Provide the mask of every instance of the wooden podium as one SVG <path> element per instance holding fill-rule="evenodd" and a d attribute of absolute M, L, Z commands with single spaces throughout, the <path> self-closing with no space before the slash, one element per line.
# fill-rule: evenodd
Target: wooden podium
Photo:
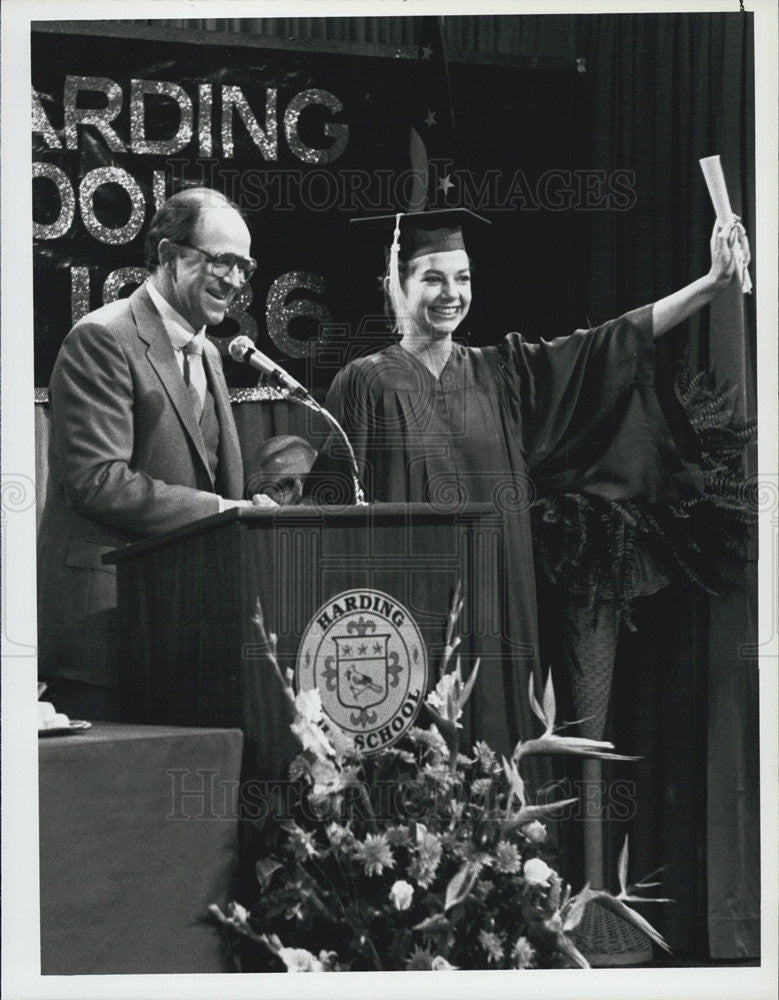
<path fill-rule="evenodd" d="M 423 504 L 374 504 L 362 507 L 334 508 L 302 506 L 274 510 L 231 510 L 110 553 L 104 559 L 117 564 L 119 613 L 122 630 L 121 671 L 127 722 L 196 726 L 239 726 L 244 732 L 247 764 L 261 777 L 282 778 L 299 747 L 289 731 L 289 711 L 251 620 L 259 597 L 267 631 L 276 633 L 281 671 L 296 670 L 302 643 L 316 646 L 316 633 L 342 612 L 372 603 L 387 616 L 387 634 L 392 633 L 392 621 L 415 625 L 421 644 L 400 636 L 387 639 L 377 634 L 352 648 L 345 637 L 376 626 L 354 613 L 339 635 L 331 635 L 330 685 L 345 704 L 354 698 L 377 701 L 401 673 L 391 643 L 402 653 L 405 646 L 415 668 L 426 653 L 428 690 L 437 682 L 451 598 L 459 579 L 465 602 L 458 628 L 464 675 L 481 656 L 481 673 L 464 722 L 464 746 L 476 738 L 491 740 L 490 719 L 500 714 L 502 685 L 490 684 L 490 672 L 501 670 L 500 609 L 502 521 L 490 505 L 470 505 L 448 513 Z M 350 719 L 372 718 L 380 708 L 358 709 L 356 702 L 346 706 Z M 422 708 L 419 722 L 429 723 Z M 349 660 L 360 654 L 374 659 Z"/>

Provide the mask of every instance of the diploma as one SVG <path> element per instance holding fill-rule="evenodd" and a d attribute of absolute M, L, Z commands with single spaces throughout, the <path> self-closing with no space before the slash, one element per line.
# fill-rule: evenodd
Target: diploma
<path fill-rule="evenodd" d="M 724 227 L 730 225 L 735 218 L 730 201 L 719 154 L 703 158 L 699 161 L 714 209 L 720 226 Z M 741 282 L 742 292 L 751 292 L 752 285 L 746 264 L 746 257 L 742 243 L 743 226 L 741 232 L 736 231 L 736 239 L 732 247 L 736 263 L 737 271 Z"/>

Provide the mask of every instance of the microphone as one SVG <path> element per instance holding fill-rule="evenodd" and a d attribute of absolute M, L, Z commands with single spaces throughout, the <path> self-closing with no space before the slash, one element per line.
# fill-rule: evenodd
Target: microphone
<path fill-rule="evenodd" d="M 307 407 L 320 414 L 331 426 L 346 445 L 350 458 L 356 505 L 365 505 L 364 493 L 359 480 L 359 472 L 353 448 L 344 430 L 332 414 L 315 400 L 307 390 L 282 368 L 255 347 L 250 338 L 244 335 L 238 335 L 228 344 L 228 351 L 232 359 L 240 363 L 248 364 L 291 393 L 290 400 Z"/>
<path fill-rule="evenodd" d="M 241 335 L 234 338 L 228 345 L 228 351 L 232 359 L 240 363 L 248 364 L 272 380 L 278 385 L 292 392 L 301 393 L 307 396 L 309 395 L 306 389 L 282 368 L 256 348 L 248 336 Z"/>

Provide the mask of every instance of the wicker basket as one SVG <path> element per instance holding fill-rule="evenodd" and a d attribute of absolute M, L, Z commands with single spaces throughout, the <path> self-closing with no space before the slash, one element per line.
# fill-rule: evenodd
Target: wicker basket
<path fill-rule="evenodd" d="M 653 957 L 652 942 L 643 932 L 614 912 L 596 901 L 590 901 L 586 907 L 580 924 L 571 935 L 576 945 L 592 966 L 600 967 L 619 966 L 633 966 L 651 961 Z"/>

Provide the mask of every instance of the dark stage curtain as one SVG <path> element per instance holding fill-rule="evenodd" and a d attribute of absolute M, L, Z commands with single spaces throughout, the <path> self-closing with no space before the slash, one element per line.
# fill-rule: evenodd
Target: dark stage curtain
<path fill-rule="evenodd" d="M 725 960 L 759 955 L 759 801 L 757 663 L 754 652 L 756 617 L 756 554 L 752 545 L 742 576 L 742 589 L 730 597 L 707 600 L 674 587 L 637 603 L 637 635 L 624 636 L 617 657 L 611 728 L 620 750 L 645 758 L 631 772 L 636 784 L 636 819 L 612 832 L 612 859 L 629 828 L 632 878 L 662 867 L 662 895 L 677 899 L 649 914 L 674 949 Z M 755 235 L 753 45 L 750 17 L 737 13 L 577 17 L 571 21 L 571 50 L 585 58 L 593 119 L 593 166 L 635 169 L 636 206 L 628 213 L 593 215 L 590 272 L 590 317 L 595 322 L 644 301 L 652 301 L 705 272 L 713 216 L 697 162 L 700 157 L 720 152 L 734 210 L 743 217 L 748 233 Z M 694 371 L 706 366 L 740 387 L 741 415 L 755 415 L 755 297 L 744 297 L 734 284 L 713 305 L 659 343 L 660 391 L 667 394 L 677 357 L 685 355 Z"/>

